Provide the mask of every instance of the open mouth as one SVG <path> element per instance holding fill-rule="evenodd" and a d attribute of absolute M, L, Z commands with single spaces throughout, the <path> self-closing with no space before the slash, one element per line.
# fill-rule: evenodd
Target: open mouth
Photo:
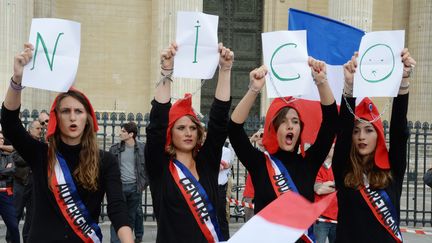
<path fill-rule="evenodd" d="M 74 131 L 79 127 L 75 124 L 73 124 L 69 126 L 70 130 Z"/>
<path fill-rule="evenodd" d="M 291 145 L 292 145 L 293 141 L 293 137 L 294 135 L 293 133 L 289 133 L 286 135 L 285 142 L 286 140 L 286 144 Z"/>
<path fill-rule="evenodd" d="M 363 143 L 359 143 L 358 145 L 359 149 L 365 149 L 367 146 L 367 144 Z"/>

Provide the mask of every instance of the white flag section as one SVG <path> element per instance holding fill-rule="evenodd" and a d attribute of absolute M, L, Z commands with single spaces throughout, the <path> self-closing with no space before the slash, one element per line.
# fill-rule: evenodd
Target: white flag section
<path fill-rule="evenodd" d="M 178 50 L 174 58 L 174 71 L 173 73 L 174 77 L 204 79 L 210 79 L 213 77 L 219 61 L 218 44 L 217 30 L 218 28 L 218 16 L 205 14 L 200 12 L 177 12 L 177 20 L 176 41 L 178 46 Z"/>
<path fill-rule="evenodd" d="M 343 66 L 337 65 L 332 65 L 326 64 L 327 72 L 327 79 L 337 104 L 340 105 L 341 103 L 341 98 L 342 96 L 344 83 Z M 314 83 L 313 87 L 303 95 L 298 97 L 303 99 L 316 101 L 320 101 L 320 97 L 319 94 L 318 89 Z"/>
<path fill-rule="evenodd" d="M 235 234 L 230 238 L 229 243 L 242 243 L 246 242 L 251 243 L 278 243 L 283 242 L 285 243 L 294 242 L 300 238 L 305 232 L 316 220 L 327 207 L 336 195 L 336 193 L 330 194 L 318 202 L 316 203 L 312 203 L 296 193 L 289 191 L 278 198 L 253 217 Z"/>
<path fill-rule="evenodd" d="M 291 95 L 295 96 L 302 95 L 310 91 L 312 87 L 313 82 L 310 69 L 308 65 L 308 58 L 306 36 L 306 31 L 302 30 L 298 31 L 282 31 L 262 33 L 263 53 L 265 66 L 266 65 L 270 71 L 266 77 L 267 97 L 272 98 Z"/>
<path fill-rule="evenodd" d="M 49 18 L 37 18 L 32 20 L 29 42 L 34 45 L 33 57 L 31 61 L 24 67 L 22 84 L 24 86 L 59 92 L 66 92 L 74 82 L 78 68 L 80 52 L 80 23 L 68 20 Z"/>
<path fill-rule="evenodd" d="M 405 30 L 398 30 L 396 31 L 383 31 L 367 33 L 363 36 L 360 44 L 357 70 L 354 76 L 354 82 L 353 93 L 354 97 L 393 97 L 397 96 L 398 90 L 403 74 L 403 65 L 401 57 L 401 54 L 404 47 L 404 42 Z"/>

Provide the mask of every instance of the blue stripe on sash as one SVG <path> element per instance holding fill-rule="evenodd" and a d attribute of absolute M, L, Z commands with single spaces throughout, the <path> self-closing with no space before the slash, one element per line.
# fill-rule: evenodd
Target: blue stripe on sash
<path fill-rule="evenodd" d="M 224 240 L 220 230 L 220 228 L 217 220 L 216 213 L 215 209 L 210 200 L 205 190 L 202 186 L 196 179 L 189 170 L 189 169 L 185 167 L 182 163 L 175 159 L 173 161 L 177 167 L 178 166 L 185 175 L 195 186 L 198 190 L 199 193 L 202 197 L 206 203 L 207 207 L 210 217 L 212 223 L 214 227 L 219 240 L 219 241 L 223 241 Z"/>
<path fill-rule="evenodd" d="M 399 225 L 399 218 L 397 214 L 396 213 L 395 207 L 393 205 L 389 197 L 389 196 L 385 190 L 381 189 L 382 190 L 377 190 L 378 194 L 382 197 L 389 209 L 391 214 L 397 222 L 397 225 Z"/>
<path fill-rule="evenodd" d="M 299 192 L 289 173 L 288 171 L 280 160 L 275 157 L 271 155 L 270 156 L 271 158 L 276 165 L 287 180 L 287 183 L 289 187 L 292 191 L 297 193 L 298 195 L 299 193 Z"/>
<path fill-rule="evenodd" d="M 80 210 L 87 223 L 95 230 L 96 234 L 102 243 L 102 235 L 100 227 L 94 222 L 89 213 L 87 209 L 81 200 L 77 190 L 74 182 L 73 181 L 70 171 L 64 158 L 60 153 L 57 153 L 56 156 L 59 162 L 59 164 L 63 172 L 64 177 L 68 187 L 69 187 L 71 197 L 72 197 L 75 203 L 76 203 Z"/>
<path fill-rule="evenodd" d="M 292 191 L 298 194 L 300 194 L 288 171 L 281 161 L 277 158 L 274 156 L 270 155 L 271 158 L 278 168 L 283 175 L 287 180 L 287 183 L 289 187 L 291 190 Z M 307 236 L 313 241 L 311 242 L 316 242 L 316 240 L 313 231 L 313 226 L 311 226 L 307 231 Z"/>

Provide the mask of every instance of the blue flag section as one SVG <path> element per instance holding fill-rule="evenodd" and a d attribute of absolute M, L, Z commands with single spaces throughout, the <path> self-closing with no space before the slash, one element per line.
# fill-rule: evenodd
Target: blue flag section
<path fill-rule="evenodd" d="M 326 17 L 291 8 L 289 12 L 288 30 L 307 30 L 307 38 L 308 54 L 316 59 L 322 60 L 331 65 L 342 65 L 350 59 L 355 51 L 358 51 L 361 39 L 365 32 L 349 25 L 334 20 Z"/>

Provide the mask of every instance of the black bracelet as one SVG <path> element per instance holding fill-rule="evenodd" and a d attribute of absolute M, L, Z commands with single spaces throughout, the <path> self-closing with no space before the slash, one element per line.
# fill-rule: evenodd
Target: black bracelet
<path fill-rule="evenodd" d="M 22 86 L 20 82 L 19 84 L 13 80 L 13 77 L 11 77 L 10 82 L 10 86 L 13 90 L 18 91 L 20 91 L 24 89 L 25 87 Z"/>

